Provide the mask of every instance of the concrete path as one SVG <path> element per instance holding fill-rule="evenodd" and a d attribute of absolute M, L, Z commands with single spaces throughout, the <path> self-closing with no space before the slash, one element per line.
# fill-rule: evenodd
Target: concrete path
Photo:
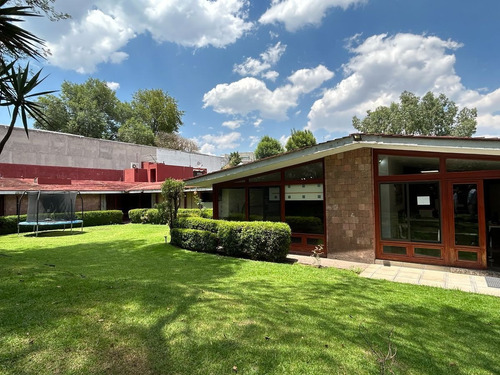
<path fill-rule="evenodd" d="M 494 276 L 490 276 L 480 271 L 470 270 L 456 269 L 449 267 L 433 266 L 403 263 L 399 262 L 378 261 L 374 264 L 368 264 L 344 261 L 325 258 L 321 258 L 321 266 L 353 270 L 360 273 L 361 277 L 376 279 L 383 279 L 391 281 L 398 282 L 438 287 L 448 289 L 456 289 L 464 291 L 495 296 L 500 297 L 500 288 L 488 286 L 486 277 L 495 282 L 500 286 L 500 277 Z M 309 265 L 317 265 L 314 257 L 289 254 L 288 258 L 299 263 Z"/>

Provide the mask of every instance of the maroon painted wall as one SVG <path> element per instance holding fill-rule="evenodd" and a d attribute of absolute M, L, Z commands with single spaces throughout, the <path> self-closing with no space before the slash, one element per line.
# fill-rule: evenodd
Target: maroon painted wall
<path fill-rule="evenodd" d="M 101 169 L 87 168 L 65 167 L 46 166 L 19 164 L 12 164 L 0 163 L 0 177 L 9 178 L 34 178 L 39 177 L 57 179 L 86 180 L 109 181 L 123 181 L 123 170 Z"/>

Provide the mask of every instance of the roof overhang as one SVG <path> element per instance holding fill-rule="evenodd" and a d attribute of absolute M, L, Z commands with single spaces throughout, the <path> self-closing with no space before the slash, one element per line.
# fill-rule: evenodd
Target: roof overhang
<path fill-rule="evenodd" d="M 446 137 L 416 136 L 380 135 L 366 134 L 355 134 L 344 137 L 299 150 L 260 160 L 250 163 L 200 176 L 186 181 L 190 186 L 207 187 L 220 183 L 245 178 L 250 176 L 321 159 L 328 156 L 363 148 L 442 153 L 479 155 L 500 156 L 500 138 L 468 138 Z"/>

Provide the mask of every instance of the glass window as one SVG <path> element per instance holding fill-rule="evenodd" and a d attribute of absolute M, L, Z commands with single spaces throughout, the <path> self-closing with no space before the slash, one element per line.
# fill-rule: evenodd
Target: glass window
<path fill-rule="evenodd" d="M 285 185 L 285 221 L 290 225 L 292 232 L 297 233 L 324 234 L 324 215 L 323 192 L 323 184 L 305 184 L 301 185 Z"/>
<path fill-rule="evenodd" d="M 500 170 L 500 161 L 488 160 L 481 160 L 459 159 L 446 159 L 446 170 L 449 172 L 477 171 L 488 170 Z"/>
<path fill-rule="evenodd" d="M 389 240 L 405 240 L 415 242 L 441 242 L 441 233 L 439 182 L 427 182 L 425 183 L 402 183 L 380 184 L 380 210 L 381 238 Z"/>
<path fill-rule="evenodd" d="M 470 261 L 477 262 L 478 258 L 478 254 L 476 252 L 462 251 L 458 251 L 458 260 L 463 261 Z"/>
<path fill-rule="evenodd" d="M 412 174 L 431 173 L 439 172 L 439 158 L 435 157 L 418 157 L 394 155 L 378 155 L 378 172 L 379 176 L 402 175 Z"/>
<path fill-rule="evenodd" d="M 440 249 L 420 248 L 415 248 L 414 250 L 414 254 L 417 256 L 423 256 L 428 257 L 441 258 L 441 251 Z"/>
<path fill-rule="evenodd" d="M 302 181 L 314 179 L 323 179 L 323 161 L 315 163 L 304 165 L 298 167 L 292 168 L 285 170 L 285 180 L 287 181 L 298 180 Z"/>
<path fill-rule="evenodd" d="M 227 220 L 245 220 L 245 188 L 225 188 L 219 190 L 219 198 L 218 202 L 219 206 L 219 218 Z"/>
<path fill-rule="evenodd" d="M 475 246 L 479 246 L 479 224 L 478 217 L 477 194 L 477 184 L 453 184 L 454 215 L 455 237 L 455 245 Z"/>
<path fill-rule="evenodd" d="M 406 255 L 406 247 L 396 246 L 383 246 L 383 253 L 387 254 L 391 254 Z"/>
<path fill-rule="evenodd" d="M 249 178 L 249 182 L 257 182 L 280 181 L 281 179 L 281 172 L 274 172 L 276 173 L 271 173 L 255 177 L 253 177 Z"/>
<path fill-rule="evenodd" d="M 249 189 L 249 220 L 254 221 L 281 221 L 280 186 L 276 186 L 274 187 L 257 187 Z"/>

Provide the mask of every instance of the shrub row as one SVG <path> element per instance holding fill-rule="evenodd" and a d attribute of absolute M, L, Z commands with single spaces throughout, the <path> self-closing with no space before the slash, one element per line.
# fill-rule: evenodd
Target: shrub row
<path fill-rule="evenodd" d="M 113 224 L 121 224 L 123 219 L 123 213 L 119 210 L 108 210 L 106 211 L 88 211 L 84 212 L 84 216 L 83 223 L 85 227 Z M 0 235 L 6 234 L 17 233 L 17 227 L 18 215 L 11 215 L 0 217 Z M 20 232 L 31 232 L 33 228 L 30 226 L 20 226 Z M 42 226 L 41 229 L 62 229 L 64 226 Z M 20 215 L 20 221 L 26 221 L 27 215 Z M 81 219 L 82 213 L 77 211 L 76 215 L 77 219 Z"/>
<path fill-rule="evenodd" d="M 279 222 L 231 222 L 227 221 L 187 217 L 189 218 L 179 218 L 171 232 L 171 243 L 180 247 L 199 251 L 212 252 L 216 251 L 231 256 L 248 258 L 256 260 L 275 261 L 283 261 L 288 254 L 291 238 L 291 231 L 288 224 Z M 216 243 L 210 242 L 204 243 L 210 234 L 215 235 Z"/>
<path fill-rule="evenodd" d="M 157 208 L 142 208 L 140 209 L 133 209 L 128 211 L 129 218 L 132 223 L 155 224 L 166 224 L 166 217 L 163 217 L 160 212 Z M 178 217 L 198 217 L 211 218 L 213 214 L 213 209 L 179 209 L 178 213 Z"/>

